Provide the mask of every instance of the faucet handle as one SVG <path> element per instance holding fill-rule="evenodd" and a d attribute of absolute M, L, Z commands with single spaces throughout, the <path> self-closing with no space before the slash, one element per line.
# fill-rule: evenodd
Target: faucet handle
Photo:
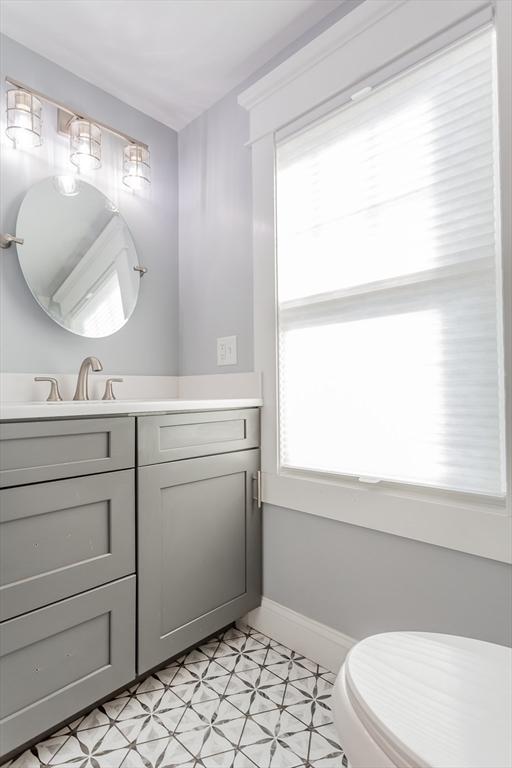
<path fill-rule="evenodd" d="M 125 380 L 122 378 L 107 378 L 105 385 L 105 391 L 102 400 L 115 400 L 116 398 L 113 391 L 112 383 L 117 382 L 121 383 Z"/>
<path fill-rule="evenodd" d="M 51 385 L 49 394 L 46 401 L 50 402 L 63 401 L 59 390 L 59 386 L 57 378 L 47 377 L 35 377 L 33 381 L 42 382 L 50 382 Z"/>

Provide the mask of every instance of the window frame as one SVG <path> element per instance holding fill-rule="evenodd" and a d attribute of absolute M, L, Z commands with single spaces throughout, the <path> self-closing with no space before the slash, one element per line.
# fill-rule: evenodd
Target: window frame
<path fill-rule="evenodd" d="M 333 46 L 333 29 L 313 40 L 316 58 L 305 48 L 240 96 L 240 103 L 251 111 L 253 175 L 253 222 L 255 366 L 263 375 L 262 450 L 262 489 L 264 502 L 505 562 L 512 562 L 511 458 L 512 432 L 512 319 L 511 208 L 512 204 L 511 163 L 512 101 L 510 95 L 510 73 L 512 69 L 512 43 L 508 30 L 512 23 L 512 4 L 506 2 L 486 3 L 470 0 L 436 5 L 433 21 L 438 30 L 429 35 L 420 7 L 423 0 L 368 0 L 336 24 L 339 46 Z M 502 499 L 386 481 L 368 485 L 350 476 L 321 474 L 281 467 L 279 454 L 278 381 L 277 342 L 278 338 L 275 206 L 275 138 L 291 133 L 348 102 L 350 96 L 368 85 L 374 87 L 488 23 L 493 14 L 497 40 L 500 170 L 501 231 L 505 398 L 505 442 L 507 497 Z M 390 61 L 386 52 L 373 50 L 356 63 L 360 76 L 336 93 L 336 82 L 329 83 L 333 97 L 319 105 L 315 103 L 325 84 L 325 66 L 332 68 L 337 56 L 343 56 L 355 41 L 360 51 L 371 45 L 372 35 L 382 35 L 390 21 L 399 31 L 397 45 L 407 52 Z M 289 109 L 286 116 L 275 107 L 276 98 Z M 304 87 L 317 79 L 318 87 L 304 91 Z M 304 98 L 311 100 L 306 114 Z"/>

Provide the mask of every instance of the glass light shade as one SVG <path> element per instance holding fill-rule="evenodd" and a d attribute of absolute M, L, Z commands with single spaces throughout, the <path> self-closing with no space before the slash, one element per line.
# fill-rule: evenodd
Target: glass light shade
<path fill-rule="evenodd" d="M 97 125 L 87 120 L 77 118 L 72 121 L 70 125 L 70 161 L 81 170 L 91 170 L 99 168 L 101 164 L 101 130 Z"/>
<path fill-rule="evenodd" d="M 129 144 L 124 148 L 123 157 L 123 182 L 129 187 L 136 190 L 141 190 L 147 187 L 150 183 L 150 157 L 149 150 L 137 144 Z"/>
<path fill-rule="evenodd" d="M 12 89 L 7 92 L 7 122 L 6 133 L 16 146 L 27 147 L 41 146 L 42 106 L 41 101 L 30 92 L 20 89 Z"/>

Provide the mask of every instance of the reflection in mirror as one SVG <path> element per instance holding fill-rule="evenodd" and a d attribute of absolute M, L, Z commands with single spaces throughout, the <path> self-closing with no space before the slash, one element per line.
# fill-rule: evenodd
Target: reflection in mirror
<path fill-rule="evenodd" d="M 138 264 L 136 250 L 128 227 L 114 204 L 97 189 L 73 176 L 54 176 L 35 184 L 27 193 L 21 205 L 17 222 L 17 234 L 25 240 L 18 248 L 19 261 L 27 284 L 40 305 L 59 325 L 79 335 L 98 338 L 113 334 L 125 324 L 134 310 L 138 296 L 140 276 L 134 269 Z"/>

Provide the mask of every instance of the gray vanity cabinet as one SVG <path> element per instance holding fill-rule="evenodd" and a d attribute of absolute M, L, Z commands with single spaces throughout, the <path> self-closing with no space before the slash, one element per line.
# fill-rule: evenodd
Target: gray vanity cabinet
<path fill-rule="evenodd" d="M 246 450 L 146 466 L 139 469 L 138 498 L 139 511 L 138 524 L 138 586 L 139 590 L 138 615 L 138 672 L 142 673 L 240 617 L 259 604 L 261 589 L 261 514 L 253 500 L 253 477 L 259 467 L 259 450 Z"/>
<path fill-rule="evenodd" d="M 257 408 L 208 412 L 10 422 L 0 423 L 0 759 L 121 688 L 142 674 L 237 619 L 259 604 L 261 591 L 261 511 L 253 500 L 254 478 L 259 468 L 259 412 Z"/>

